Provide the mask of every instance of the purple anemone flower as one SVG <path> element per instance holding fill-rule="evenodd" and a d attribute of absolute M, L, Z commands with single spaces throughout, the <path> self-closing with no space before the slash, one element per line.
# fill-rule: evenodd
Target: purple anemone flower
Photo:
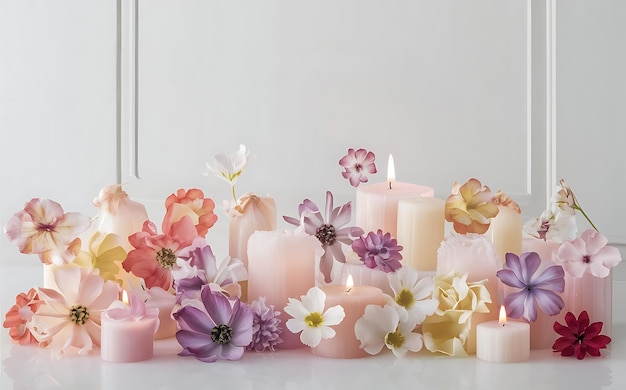
<path fill-rule="evenodd" d="M 378 229 L 377 233 L 369 232 L 367 236 L 359 238 L 352 243 L 352 248 L 359 256 L 368 268 L 377 268 L 386 272 L 394 272 L 402 267 L 400 261 L 402 258 L 400 251 L 404 248 L 397 244 L 397 240 L 391 237 L 390 233 L 383 234 L 382 230 Z"/>
<path fill-rule="evenodd" d="M 201 292 L 201 306 L 186 305 L 173 314 L 178 323 L 180 329 L 176 334 L 177 341 L 184 348 L 178 355 L 185 356 L 193 356 L 197 359 L 204 362 L 214 362 L 219 359 L 232 360 L 239 360 L 242 356 L 246 347 L 252 340 L 253 315 L 249 308 L 237 298 L 228 299 L 221 293 L 212 291 L 207 285 Z"/>
<path fill-rule="evenodd" d="M 507 295 L 503 301 L 509 316 L 515 318 L 523 317 L 527 321 L 534 322 L 537 318 L 537 304 L 542 311 L 551 316 L 558 314 L 564 306 L 564 300 L 555 292 L 563 292 L 565 284 L 563 267 L 559 265 L 550 266 L 533 279 L 533 275 L 539 268 L 541 260 L 537 252 L 525 252 L 519 257 L 512 253 L 506 253 L 506 265 L 509 269 L 499 270 L 496 275 L 505 285 L 520 289 L 520 291 Z"/>
<path fill-rule="evenodd" d="M 286 216 L 283 217 L 286 222 L 298 226 L 303 225 L 305 232 L 310 235 L 315 236 L 321 243 L 324 250 L 324 254 L 320 260 L 320 270 L 324 277 L 326 283 L 331 282 L 331 275 L 334 259 L 342 263 L 346 261 L 342 248 L 342 244 L 347 245 L 351 245 L 353 241 L 364 233 L 362 228 L 356 227 L 343 227 L 351 221 L 351 202 L 348 202 L 341 206 L 333 208 L 333 196 L 331 192 L 327 190 L 326 195 L 326 202 L 325 215 L 323 216 L 318 207 L 310 200 L 306 199 L 299 206 L 299 219 Z"/>

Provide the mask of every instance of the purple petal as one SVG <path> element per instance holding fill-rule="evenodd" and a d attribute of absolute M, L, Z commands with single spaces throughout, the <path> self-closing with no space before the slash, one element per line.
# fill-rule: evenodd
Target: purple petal
<path fill-rule="evenodd" d="M 557 294 L 552 291 L 547 290 L 543 289 L 534 289 L 532 293 L 541 310 L 545 313 L 551 316 L 556 315 L 560 313 L 564 306 L 564 302 L 562 298 Z"/>
<path fill-rule="evenodd" d="M 537 278 L 532 281 L 532 286 L 556 291 L 563 292 L 565 284 L 563 267 L 559 265 L 554 265 L 545 269 Z"/>
<path fill-rule="evenodd" d="M 320 259 L 320 272 L 323 274 L 325 283 L 329 283 L 332 281 L 331 276 L 333 265 L 333 257 L 331 253 L 327 248 L 326 250 Z"/>
<path fill-rule="evenodd" d="M 529 294 L 527 290 L 522 290 L 522 291 L 510 294 L 505 297 L 504 302 L 504 306 L 506 307 L 508 315 L 513 318 L 519 318 L 523 316 L 530 321 L 536 321 L 536 312 L 534 309 L 534 302 L 530 299 Z M 526 318 L 526 315 L 529 315 L 529 318 Z M 534 313 L 534 316 L 531 315 Z"/>
<path fill-rule="evenodd" d="M 222 324 L 229 325 L 232 314 L 232 309 L 229 300 L 221 293 L 212 291 L 208 285 L 203 288 L 201 292 L 201 299 L 211 319 L 218 325 Z M 211 329 L 215 326 L 214 324 Z"/>
<path fill-rule="evenodd" d="M 526 284 L 530 284 L 532 277 L 539 268 L 541 264 L 541 259 L 536 252 L 526 252 L 521 254 L 520 259 L 522 266 L 522 271 L 524 272 L 522 280 L 526 282 Z"/>
<path fill-rule="evenodd" d="M 522 268 L 523 267 L 520 260 L 518 256 L 512 253 L 505 253 L 506 262 L 505 260 L 506 265 L 515 275 L 519 280 L 525 284 L 528 284 L 524 278 L 523 279 L 524 272 Z"/>
<path fill-rule="evenodd" d="M 233 337 L 230 343 L 237 346 L 246 347 L 252 340 L 253 331 L 252 327 L 253 323 L 253 316 L 252 312 L 245 303 L 243 303 L 237 300 L 234 305 L 233 312 L 229 326 L 230 326 L 233 332 Z"/>
<path fill-rule="evenodd" d="M 328 222 L 334 226 L 335 228 L 339 228 L 349 223 L 351 219 L 351 202 L 348 202 L 340 207 L 334 210 Z"/>
<path fill-rule="evenodd" d="M 528 286 L 521 281 L 520 281 L 516 274 L 512 270 L 508 269 L 502 269 L 496 272 L 496 276 L 500 279 L 502 283 L 509 286 L 518 288 L 523 289 Z"/>
<path fill-rule="evenodd" d="M 191 306 L 184 306 L 173 315 L 182 329 L 210 335 L 216 324 L 208 315 L 195 307 Z"/>
<path fill-rule="evenodd" d="M 300 219 L 295 219 L 297 218 L 287 216 L 283 216 L 283 220 L 288 223 L 293 225 L 298 226 L 300 225 Z"/>
<path fill-rule="evenodd" d="M 243 355 L 245 350 L 245 346 L 239 346 L 232 344 L 234 343 L 230 343 L 222 346 L 221 354 L 220 352 L 219 357 L 220 359 L 231 360 L 231 361 L 240 360 Z"/>
<path fill-rule="evenodd" d="M 325 215 L 330 223 L 332 224 L 331 214 L 333 209 L 333 197 L 332 192 L 328 191 L 327 190 L 326 194 Z"/>
<path fill-rule="evenodd" d="M 183 348 L 189 352 L 192 350 L 198 350 L 204 347 L 209 343 L 213 343 L 209 335 L 188 330 L 178 330 L 176 333 L 176 338 L 179 343 Z"/>

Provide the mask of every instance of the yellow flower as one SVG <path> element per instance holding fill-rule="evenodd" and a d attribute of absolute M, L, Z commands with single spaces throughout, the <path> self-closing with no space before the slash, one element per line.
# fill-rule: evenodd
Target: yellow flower
<path fill-rule="evenodd" d="M 127 254 L 122 245 L 122 238 L 116 234 L 110 233 L 104 235 L 97 230 L 91 237 L 89 245 L 89 252 L 81 251 L 77 257 L 77 262 L 87 269 L 92 270 L 97 269 L 99 274 L 105 281 L 110 280 L 119 283 L 123 282 L 117 277 L 121 269 L 121 264 L 125 259 Z"/>
<path fill-rule="evenodd" d="M 499 211 L 498 207 L 492 201 L 492 194 L 490 188 L 482 185 L 479 180 L 473 178 L 462 185 L 454 184 L 451 195 L 447 199 L 445 205 L 445 217 L 448 222 L 452 222 L 455 231 L 462 234 L 471 233 L 477 233 L 482 234 L 486 232 L 490 224 L 490 219 L 496 216 Z"/>
<path fill-rule="evenodd" d="M 451 272 L 446 275 L 435 277 L 435 289 L 433 293 L 433 298 L 437 299 L 439 303 L 434 315 L 427 317 L 422 326 L 424 344 L 429 351 L 439 352 L 453 356 L 467 356 L 464 346 L 471 327 L 471 319 L 473 312 L 485 313 L 490 312 L 486 304 L 491 302 L 491 298 L 484 281 L 467 283 L 467 274 L 462 275 L 455 272 Z"/>

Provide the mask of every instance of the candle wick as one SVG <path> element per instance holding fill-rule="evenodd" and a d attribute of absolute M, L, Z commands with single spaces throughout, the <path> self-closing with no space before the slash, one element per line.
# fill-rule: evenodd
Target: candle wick
<path fill-rule="evenodd" d="M 389 186 L 389 190 L 393 189 L 392 188 L 392 181 L 390 181 L 388 182 Z"/>
<path fill-rule="evenodd" d="M 352 287 L 351 287 L 346 290 L 346 294 L 350 293 L 352 289 Z"/>

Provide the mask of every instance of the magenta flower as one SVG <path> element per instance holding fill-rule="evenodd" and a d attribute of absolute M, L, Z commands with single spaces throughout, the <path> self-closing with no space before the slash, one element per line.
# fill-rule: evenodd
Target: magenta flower
<path fill-rule="evenodd" d="M 610 337 L 600 334 L 603 324 L 602 322 L 595 322 L 590 324 L 588 313 L 582 310 L 577 320 L 573 313 L 569 312 L 565 315 L 566 326 L 555 321 L 553 328 L 561 336 L 556 340 L 552 347 L 555 352 L 560 352 L 562 356 L 576 356 L 580 361 L 588 354 L 596 357 L 601 355 L 600 350 L 606 348 L 611 341 Z"/>
<path fill-rule="evenodd" d="M 542 262 L 539 256 L 536 252 L 525 252 L 519 257 L 512 253 L 506 253 L 506 266 L 510 269 L 501 269 L 495 274 L 506 285 L 520 289 L 520 291 L 505 296 L 504 304 L 510 317 L 517 318 L 523 317 L 527 321 L 534 322 L 537 318 L 537 304 L 542 311 L 551 316 L 558 314 L 564 306 L 564 300 L 554 291 L 563 292 L 565 284 L 563 267 L 556 265 L 546 268 L 538 277 L 532 278 Z"/>
<path fill-rule="evenodd" d="M 246 350 L 253 350 L 257 352 L 262 352 L 266 350 L 275 351 L 275 346 L 283 342 L 280 336 L 282 329 L 280 326 L 280 311 L 275 311 L 273 305 L 267 306 L 265 302 L 266 297 L 259 297 L 259 299 L 254 301 L 249 305 L 253 315 L 253 321 L 252 330 L 253 328 L 252 342 L 246 348 Z"/>
<path fill-rule="evenodd" d="M 608 240 L 605 236 L 593 229 L 589 229 L 583 232 L 581 236 L 571 241 L 563 243 L 557 251 L 555 258 L 555 262 L 562 265 L 567 272 L 575 277 L 581 277 L 586 273 L 590 273 L 594 276 L 603 278 L 608 276 L 611 268 L 615 266 L 621 262 L 621 254 L 617 248 L 607 246 Z"/>
<path fill-rule="evenodd" d="M 249 308 L 237 298 L 228 299 L 221 293 L 212 291 L 209 287 L 204 287 L 201 293 L 201 301 L 197 301 L 198 307 L 190 303 L 173 314 L 178 323 L 180 329 L 176 333 L 177 342 L 184 348 L 178 355 L 185 356 L 193 356 L 197 359 L 204 362 L 214 362 L 219 359 L 232 360 L 238 360 L 242 357 L 246 347 L 252 340 L 253 315 Z"/>
<path fill-rule="evenodd" d="M 375 154 L 362 148 L 355 151 L 354 149 L 350 148 L 348 150 L 348 154 L 339 160 L 339 165 L 345 168 L 343 173 L 342 171 L 342 176 L 350 181 L 351 186 L 358 187 L 360 183 L 364 183 L 368 181 L 368 179 L 364 174 L 364 172 L 371 174 L 377 173 L 375 162 Z"/>
<path fill-rule="evenodd" d="M 299 213 L 300 219 L 286 216 L 283 217 L 286 222 L 298 226 L 302 225 L 307 234 L 315 236 L 321 243 L 325 252 L 320 260 L 320 270 L 323 275 L 326 282 L 330 282 L 334 259 L 342 263 L 346 261 L 341 245 L 351 245 L 355 238 L 363 234 L 363 229 L 356 227 L 343 227 L 351 220 L 351 201 L 337 208 L 333 208 L 333 196 L 331 192 L 327 190 L 326 195 L 326 201 L 325 218 L 313 201 L 306 199 L 299 206 Z"/>
<path fill-rule="evenodd" d="M 352 243 L 352 248 L 359 256 L 368 268 L 377 268 L 386 272 L 394 272 L 402 267 L 400 261 L 402 258 L 400 251 L 404 248 L 397 244 L 397 240 L 391 237 L 390 232 L 383 235 L 382 230 L 378 229 L 376 233 L 370 231 L 366 237 L 360 237 Z"/>
<path fill-rule="evenodd" d="M 16 243 L 21 253 L 28 254 L 37 254 L 43 263 L 61 265 L 71 263 L 80 249 L 81 241 L 77 236 L 88 228 L 91 223 L 90 218 L 74 212 L 66 214 L 60 204 L 51 200 L 34 198 L 25 204 L 24 209 L 16 213 L 7 223 L 5 230 L 6 234 L 11 241 Z"/>

